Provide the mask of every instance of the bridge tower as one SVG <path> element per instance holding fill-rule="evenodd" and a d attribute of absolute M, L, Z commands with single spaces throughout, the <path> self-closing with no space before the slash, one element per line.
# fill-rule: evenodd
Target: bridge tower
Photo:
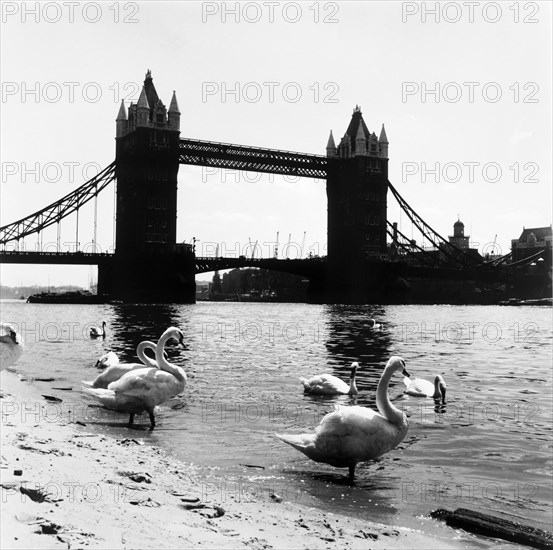
<path fill-rule="evenodd" d="M 168 110 L 158 96 L 150 70 L 148 70 L 138 102 L 129 106 L 128 115 L 123 100 L 116 121 L 116 175 L 117 181 L 116 214 L 116 242 L 115 259 L 111 273 L 99 273 L 99 286 L 106 292 L 123 301 L 193 303 L 195 299 L 194 264 L 194 253 L 191 245 L 176 244 L 177 197 L 177 176 L 179 165 L 180 113 L 174 91 Z"/>
<path fill-rule="evenodd" d="M 360 108 L 356 106 L 348 127 L 337 148 L 331 131 L 326 150 L 329 161 L 327 184 L 328 216 L 328 248 L 325 302 L 372 303 L 371 294 L 382 293 L 383 266 L 382 259 L 387 253 L 387 233 L 388 141 L 383 124 L 378 139 L 374 132 L 370 132 L 363 118 Z"/>

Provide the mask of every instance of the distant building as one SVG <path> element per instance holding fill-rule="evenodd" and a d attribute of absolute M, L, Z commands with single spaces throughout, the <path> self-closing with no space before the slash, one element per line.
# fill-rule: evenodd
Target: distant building
<path fill-rule="evenodd" d="M 511 242 L 512 257 L 513 261 L 517 261 L 526 258 L 544 250 L 550 249 L 548 250 L 551 251 L 553 239 L 551 224 L 549 227 L 529 228 L 523 228 L 523 231 L 518 239 L 513 239 Z"/>
<path fill-rule="evenodd" d="M 463 250 L 469 250 L 469 236 L 464 236 L 464 224 L 459 219 L 453 224 L 454 232 L 453 236 L 448 236 L 449 243 Z"/>
<path fill-rule="evenodd" d="M 476 248 L 470 248 L 469 243 L 470 236 L 464 236 L 464 224 L 458 219 L 453 226 L 453 236 L 448 236 L 449 245 L 445 244 L 440 247 L 443 259 L 450 259 L 452 254 L 455 257 L 459 256 L 460 257 L 467 256 L 478 263 L 484 260 Z"/>

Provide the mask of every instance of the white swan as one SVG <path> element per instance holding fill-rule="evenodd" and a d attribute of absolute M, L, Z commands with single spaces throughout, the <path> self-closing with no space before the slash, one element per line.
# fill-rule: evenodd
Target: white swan
<path fill-rule="evenodd" d="M 90 337 L 93 338 L 98 338 L 100 337 L 105 338 L 106 336 L 105 326 L 107 325 L 106 321 L 102 321 L 102 327 L 101 329 L 97 327 L 91 327 L 89 333 Z"/>
<path fill-rule="evenodd" d="M 350 383 L 348 384 L 337 377 L 329 374 L 316 375 L 308 379 L 301 377 L 299 378 L 304 387 L 304 392 L 307 393 L 327 395 L 356 395 L 358 392 L 355 379 L 357 370 L 359 366 L 358 362 L 353 362 L 351 366 Z"/>
<path fill-rule="evenodd" d="M 102 369 L 114 366 L 119 364 L 119 358 L 114 352 L 110 351 L 100 357 L 97 361 L 95 365 L 98 368 Z"/>
<path fill-rule="evenodd" d="M 183 391 L 186 385 L 187 378 L 183 369 L 167 362 L 163 355 L 164 346 L 168 340 L 175 339 L 184 346 L 184 334 L 177 328 L 171 327 L 163 333 L 158 342 L 156 350 L 156 361 L 160 369 L 154 368 L 140 368 L 124 374 L 120 379 L 110 383 L 107 389 L 94 388 L 83 388 L 84 392 L 92 396 L 105 406 L 111 409 L 129 413 L 129 425 L 133 425 L 134 415 L 147 410 L 150 420 L 150 430 L 154 429 L 155 425 L 154 408 Z"/>
<path fill-rule="evenodd" d="M 12 325 L 7 323 L 0 323 L 0 370 L 3 370 L 16 363 L 23 351 L 23 344 L 21 336 L 16 331 Z"/>
<path fill-rule="evenodd" d="M 404 393 L 412 396 L 421 397 L 430 397 L 434 399 L 441 399 L 443 403 L 445 403 L 446 391 L 447 387 L 442 375 L 437 375 L 434 380 L 434 383 L 424 379 L 417 378 L 413 379 L 405 377 L 403 381 L 406 387 L 405 392 Z"/>
<path fill-rule="evenodd" d="M 326 463 L 336 467 L 348 467 L 350 482 L 354 477 L 356 463 L 373 459 L 395 448 L 404 438 L 408 429 L 408 420 L 406 415 L 391 404 L 388 395 L 388 386 L 393 373 L 401 371 L 407 376 L 404 360 L 397 356 L 392 356 L 387 363 L 377 387 L 376 402 L 380 414 L 371 409 L 359 406 L 338 406 L 336 411 L 326 414 L 313 434 L 285 435 L 274 434 L 279 438 L 303 453 L 314 461 Z"/>
<path fill-rule="evenodd" d="M 119 379 L 128 372 L 146 367 L 151 368 L 158 368 L 156 361 L 145 355 L 145 349 L 149 348 L 155 351 L 157 346 L 156 344 L 150 341 L 144 341 L 139 343 L 137 350 L 137 354 L 142 363 L 119 364 L 119 360 L 113 352 L 108 352 L 111 353 L 117 358 L 117 363 L 112 365 L 109 367 L 96 377 L 94 381 L 83 381 L 82 383 L 89 387 L 98 388 L 108 388 L 109 384 Z"/>
<path fill-rule="evenodd" d="M 369 322 L 369 328 L 375 330 L 380 329 L 382 325 L 376 322 L 374 319 L 370 319 Z"/>

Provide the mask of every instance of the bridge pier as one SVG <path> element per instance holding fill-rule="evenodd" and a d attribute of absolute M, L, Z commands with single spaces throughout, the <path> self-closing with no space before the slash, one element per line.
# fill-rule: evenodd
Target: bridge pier
<path fill-rule="evenodd" d="M 116 257 L 108 264 L 99 266 L 98 277 L 98 294 L 108 294 L 111 299 L 118 300 L 128 303 L 195 303 L 195 263 L 194 254 L 190 251 L 186 250 L 169 254 L 150 254 L 145 257 Z"/>

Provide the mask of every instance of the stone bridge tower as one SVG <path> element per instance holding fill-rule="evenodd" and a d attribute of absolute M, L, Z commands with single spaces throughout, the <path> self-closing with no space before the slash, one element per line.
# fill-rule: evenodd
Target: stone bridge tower
<path fill-rule="evenodd" d="M 326 300 L 331 302 L 370 303 L 372 293 L 382 290 L 380 284 L 383 267 L 382 260 L 387 254 L 387 235 L 388 141 L 383 124 L 379 137 L 370 132 L 362 116 L 360 108 L 356 106 L 349 125 L 337 148 L 331 131 L 327 146 L 327 156 L 331 159 L 327 181 L 328 217 L 328 261 L 326 283 Z"/>
<path fill-rule="evenodd" d="M 123 301 L 140 302 L 195 302 L 195 292 L 193 252 L 190 245 L 177 245 L 176 238 L 177 203 L 177 177 L 179 165 L 180 112 L 174 91 L 168 110 L 157 95 L 150 70 L 148 70 L 138 102 L 129 106 L 128 115 L 123 100 L 116 121 L 116 169 L 117 187 L 115 260 L 110 274 L 99 274 L 99 287 Z"/>

